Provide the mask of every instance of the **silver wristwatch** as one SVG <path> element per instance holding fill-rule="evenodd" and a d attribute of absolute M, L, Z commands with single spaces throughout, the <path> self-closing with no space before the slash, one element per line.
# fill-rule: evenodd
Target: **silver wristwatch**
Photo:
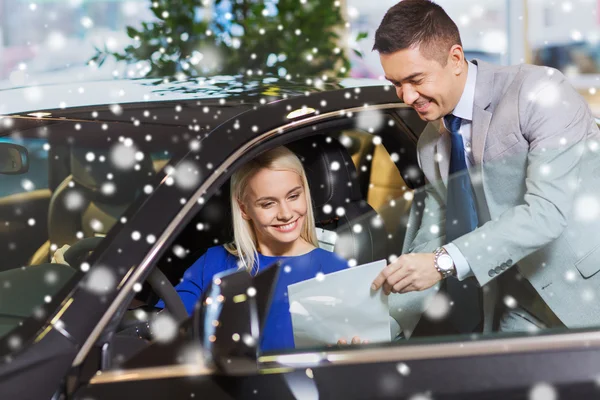
<path fill-rule="evenodd" d="M 434 265 L 437 271 L 441 274 L 444 279 L 450 276 L 456 276 L 456 269 L 453 261 L 451 257 L 443 247 L 440 247 L 435 250 L 434 254 L 435 256 L 434 261 Z"/>

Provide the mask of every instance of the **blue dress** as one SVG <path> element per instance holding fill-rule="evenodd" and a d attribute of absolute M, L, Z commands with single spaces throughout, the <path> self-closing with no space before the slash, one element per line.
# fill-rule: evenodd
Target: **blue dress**
<path fill-rule="evenodd" d="M 298 256 L 266 256 L 258 253 L 258 266 L 264 268 L 279 260 L 282 260 L 282 267 L 262 334 L 261 344 L 260 348 L 264 351 L 290 349 L 294 349 L 294 343 L 291 316 L 289 312 L 289 302 L 287 296 L 287 287 L 292 284 L 313 278 L 319 273 L 326 274 L 348 268 L 347 262 L 334 253 L 318 248 L 316 248 L 309 253 Z M 238 269 L 237 263 L 238 259 L 225 250 L 223 246 L 210 247 L 185 273 L 182 281 L 175 287 L 190 315 L 192 314 L 195 304 L 209 285 L 214 275 L 220 272 L 232 269 Z M 156 308 L 165 308 L 162 300 L 156 304 Z"/>

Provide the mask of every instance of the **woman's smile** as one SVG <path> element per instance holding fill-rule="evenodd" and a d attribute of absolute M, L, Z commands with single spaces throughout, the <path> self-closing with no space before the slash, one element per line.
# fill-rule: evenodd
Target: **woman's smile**
<path fill-rule="evenodd" d="M 285 233 L 295 230 L 298 225 L 298 219 L 297 219 L 292 222 L 284 225 L 273 225 L 273 228 L 280 232 Z"/>

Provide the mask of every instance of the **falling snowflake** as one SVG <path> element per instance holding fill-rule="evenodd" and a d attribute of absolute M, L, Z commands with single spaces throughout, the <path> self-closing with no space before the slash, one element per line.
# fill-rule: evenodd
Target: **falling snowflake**
<path fill-rule="evenodd" d="M 357 127 L 362 130 L 372 132 L 379 130 L 383 126 L 385 118 L 384 119 L 384 114 L 376 110 L 368 110 L 359 114 L 357 120 Z"/>
<path fill-rule="evenodd" d="M 584 303 L 589 303 L 593 302 L 595 298 L 595 294 L 593 290 L 589 288 L 587 288 L 581 291 L 581 298 Z"/>
<path fill-rule="evenodd" d="M 244 334 L 243 336 L 243 340 L 244 344 L 249 347 L 253 347 L 254 346 L 256 342 L 254 338 L 254 337 L 249 334 Z"/>
<path fill-rule="evenodd" d="M 561 94 L 560 89 L 557 83 L 552 82 L 548 83 L 544 82 L 539 84 L 529 95 L 529 100 L 535 102 L 540 106 L 549 108 L 558 105 L 561 99 Z M 549 69 L 550 71 L 554 70 Z"/>
<path fill-rule="evenodd" d="M 183 189 L 192 189 L 196 187 L 200 181 L 200 174 L 197 166 L 194 162 L 190 161 L 184 161 L 177 166 L 172 175 L 175 183 L 179 187 Z"/>
<path fill-rule="evenodd" d="M 57 283 L 58 281 L 58 276 L 57 272 L 53 271 L 49 271 L 45 273 L 44 277 L 44 281 L 49 285 L 53 285 Z"/>
<path fill-rule="evenodd" d="M 577 275 L 575 271 L 571 270 L 569 270 L 565 272 L 565 280 L 568 282 L 573 282 L 577 279 Z"/>
<path fill-rule="evenodd" d="M 545 165 L 540 166 L 540 173 L 545 176 L 549 175 L 551 171 L 551 166 L 547 164 L 543 164 Z"/>
<path fill-rule="evenodd" d="M 56 31 L 53 31 L 48 34 L 46 41 L 47 47 L 52 51 L 57 51 L 61 50 L 66 46 L 67 40 L 64 35 L 60 32 Z"/>
<path fill-rule="evenodd" d="M 437 321 L 445 318 L 450 310 L 450 300 L 446 294 L 438 292 L 429 299 L 428 300 L 425 315 L 431 320 Z"/>
<path fill-rule="evenodd" d="M 515 298 L 509 295 L 506 295 L 503 300 L 505 305 L 510 308 L 514 308 L 517 306 L 517 302 Z"/>
<path fill-rule="evenodd" d="M 176 336 L 178 331 L 178 327 L 176 322 L 173 317 L 168 314 L 164 312 L 160 312 L 150 323 L 150 326 L 154 340 L 161 343 L 168 343 L 174 340 Z"/>
<path fill-rule="evenodd" d="M 101 232 L 104 230 L 104 226 L 102 222 L 96 219 L 92 219 L 89 224 L 92 229 L 96 232 Z"/>
<path fill-rule="evenodd" d="M 111 270 L 105 267 L 98 267 L 90 271 L 85 282 L 84 287 L 89 291 L 93 293 L 98 295 L 102 295 L 107 293 L 111 291 L 115 287 L 116 283 L 116 278 Z"/>
<path fill-rule="evenodd" d="M 123 143 L 118 143 L 114 145 L 110 152 L 110 160 L 115 167 L 122 170 L 131 170 L 136 164 L 136 154 L 138 150 L 134 145 L 129 142 Z"/>
<path fill-rule="evenodd" d="M 75 190 L 70 190 L 64 197 L 63 199 L 65 207 L 70 211 L 77 211 L 81 209 L 84 205 L 85 199 L 81 193 Z"/>
<path fill-rule="evenodd" d="M 432 398 L 429 394 L 423 393 L 419 393 L 414 395 L 413 395 L 407 400 L 432 400 Z"/>
<path fill-rule="evenodd" d="M 13 350 L 16 350 L 20 348 L 22 344 L 22 341 L 20 337 L 15 335 L 13 335 L 9 337 L 8 342 L 9 347 Z"/>
<path fill-rule="evenodd" d="M 37 86 L 31 86 L 24 89 L 24 96 L 25 100 L 31 103 L 36 103 L 42 100 L 43 98 L 43 92 L 41 88 Z M 11 119 L 6 119 L 9 120 Z"/>
<path fill-rule="evenodd" d="M 184 258 L 186 255 L 186 251 L 183 247 L 179 245 L 175 245 L 172 250 L 175 255 L 180 258 Z"/>
<path fill-rule="evenodd" d="M 529 393 L 529 400 L 555 400 L 559 397 L 554 387 L 546 383 L 539 383 L 532 387 Z"/>
<path fill-rule="evenodd" d="M 92 28 L 94 24 L 92 19 L 86 16 L 87 17 L 82 17 L 80 21 L 81 25 L 85 28 L 88 29 Z"/>
<path fill-rule="evenodd" d="M 110 182 L 104 182 L 106 183 L 102 184 L 101 189 L 102 194 L 109 196 L 113 195 L 116 191 L 116 186 L 114 183 Z"/>
<path fill-rule="evenodd" d="M 379 228 L 383 225 L 383 221 L 381 217 L 378 215 L 371 219 L 371 226 L 374 228 Z"/>
<path fill-rule="evenodd" d="M 27 179 L 23 179 L 21 182 L 21 184 L 22 188 L 26 191 L 31 191 L 35 189 L 35 185 L 34 184 L 31 180 Z"/>
<path fill-rule="evenodd" d="M 404 376 L 408 376 L 410 373 L 410 368 L 404 363 L 398 363 L 396 367 L 397 371 L 402 375 Z"/>
<path fill-rule="evenodd" d="M 600 217 L 600 202 L 596 196 L 587 195 L 578 197 L 575 201 L 574 207 L 575 219 L 579 221 L 589 223 L 598 221 Z"/>

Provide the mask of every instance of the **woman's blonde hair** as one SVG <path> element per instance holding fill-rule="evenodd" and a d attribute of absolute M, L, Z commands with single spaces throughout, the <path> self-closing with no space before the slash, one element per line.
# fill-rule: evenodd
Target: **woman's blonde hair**
<path fill-rule="evenodd" d="M 250 273 L 255 268 L 254 263 L 258 259 L 257 242 L 256 235 L 251 222 L 242 218 L 242 211 L 239 204 L 243 203 L 248 182 L 258 171 L 264 168 L 276 171 L 290 171 L 300 175 L 307 205 L 307 211 L 305 220 L 299 237 L 318 248 L 318 242 L 316 233 L 312 201 L 305 171 L 300 160 L 294 153 L 284 146 L 281 146 L 263 153 L 240 168 L 232 175 L 230 187 L 231 191 L 231 202 L 234 242 L 224 245 L 227 251 L 237 257 L 241 263 L 240 267 L 246 268 Z"/>

